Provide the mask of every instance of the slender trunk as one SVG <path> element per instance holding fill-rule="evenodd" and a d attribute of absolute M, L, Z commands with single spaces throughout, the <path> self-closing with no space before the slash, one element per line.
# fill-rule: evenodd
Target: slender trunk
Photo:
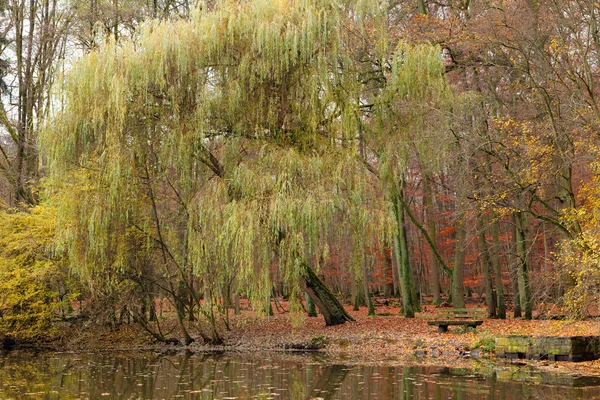
<path fill-rule="evenodd" d="M 512 276 L 512 282 L 513 296 L 514 308 L 513 317 L 516 318 L 520 318 L 522 315 L 520 296 L 518 284 L 518 279 L 515 271 L 511 274 Z"/>
<path fill-rule="evenodd" d="M 452 285 L 452 297 L 454 308 L 465 308 L 464 287 L 465 250 L 466 240 L 465 211 L 461 211 L 457 216 L 456 227 L 456 245 L 454 261 Z"/>
<path fill-rule="evenodd" d="M 360 306 L 365 306 L 363 289 L 360 276 L 354 270 L 354 268 L 351 268 L 351 290 L 353 310 L 358 311 Z"/>
<path fill-rule="evenodd" d="M 506 319 L 505 297 L 502 279 L 502 272 L 499 253 L 500 246 L 499 233 L 499 226 L 498 221 L 494 218 L 492 225 L 492 238 L 493 242 L 492 255 L 492 261 L 494 272 L 494 278 L 496 294 L 497 308 L 497 317 L 501 319 Z"/>
<path fill-rule="evenodd" d="M 393 268 L 390 251 L 388 246 L 384 246 L 382 250 L 383 255 L 384 267 L 385 278 L 386 280 L 384 288 L 384 294 L 386 297 L 390 297 L 394 296 L 395 292 L 394 283 L 394 277 Z"/>
<path fill-rule="evenodd" d="M 526 320 L 527 319 L 532 319 L 532 302 L 528 275 L 527 252 L 527 223 L 525 215 L 523 212 L 518 212 L 516 216 L 516 246 L 518 262 L 518 280 L 520 303 L 524 310 Z"/>
<path fill-rule="evenodd" d="M 349 315 L 341 304 L 306 262 L 302 261 L 303 270 L 301 276 L 300 283 L 303 290 L 313 301 L 324 318 L 327 326 L 339 325 L 349 321 L 355 320 Z"/>
<path fill-rule="evenodd" d="M 393 208 L 395 216 L 397 230 L 394 241 L 400 284 L 404 317 L 409 318 L 414 318 L 415 312 L 414 305 L 413 292 L 411 287 L 412 283 L 412 272 L 410 266 L 408 250 L 404 211 L 402 200 L 400 198 L 403 194 L 401 188 L 399 192 L 394 194 Z"/>
<path fill-rule="evenodd" d="M 389 251 L 387 254 L 392 271 L 394 288 L 394 297 L 400 298 L 400 279 L 398 274 L 399 272 L 399 268 L 397 263 L 397 259 L 395 257 L 397 255 L 395 249 L 395 243 L 392 243 L 392 247 L 391 245 Z M 394 258 L 392 255 L 392 251 L 394 251 Z"/>
<path fill-rule="evenodd" d="M 223 296 L 223 305 L 225 309 L 229 309 L 232 305 L 233 304 L 231 298 L 231 290 L 232 284 L 231 280 L 227 279 L 226 280 L 223 284 L 223 290 L 222 288 Z"/>
<path fill-rule="evenodd" d="M 156 321 L 157 319 L 156 307 L 154 295 L 151 288 L 148 293 L 149 314 L 149 321 Z"/>
<path fill-rule="evenodd" d="M 426 212 L 427 226 L 430 238 L 435 242 L 436 234 L 436 227 L 433 202 L 432 185 L 430 177 L 425 174 L 425 187 L 424 200 Z M 440 293 L 441 295 L 440 278 L 440 269 L 438 260 L 432 248 L 430 247 L 430 288 L 433 298 L 432 303 L 438 306 L 441 302 Z"/>
<path fill-rule="evenodd" d="M 544 285 L 545 289 L 544 293 L 551 298 L 551 292 L 552 294 L 551 285 L 549 267 L 548 262 L 549 258 L 549 254 L 547 234 L 547 230 L 545 228 L 544 231 L 543 241 L 544 247 Z"/>
<path fill-rule="evenodd" d="M 119 38 L 119 12 L 120 8 L 119 7 L 118 0 L 114 0 L 113 3 L 114 10 L 113 31 L 114 38 L 115 42 L 118 42 Z"/>
<path fill-rule="evenodd" d="M 265 312 L 267 316 L 274 316 L 274 314 L 272 305 L 271 301 L 271 297 L 269 296 L 266 301 L 265 308 Z"/>
<path fill-rule="evenodd" d="M 177 319 L 183 336 L 184 342 L 187 345 L 191 344 L 193 341 L 186 328 L 184 323 L 186 310 L 187 290 L 185 283 L 180 279 L 178 286 L 177 294 L 175 297 L 175 303 Z"/>
<path fill-rule="evenodd" d="M 366 256 L 364 248 L 362 250 L 362 261 L 361 265 L 362 279 L 364 296 L 365 302 L 368 308 L 368 315 L 375 315 L 375 310 L 370 293 L 368 281 L 367 265 Z"/>
<path fill-rule="evenodd" d="M 194 303 L 195 305 L 193 289 L 194 277 L 192 268 L 189 268 L 189 232 L 187 228 L 184 230 L 183 241 L 183 262 L 181 274 L 181 280 L 184 287 L 182 294 L 182 301 L 185 302 L 187 310 L 188 321 L 194 321 Z M 188 225 L 187 217 L 184 226 Z"/>
<path fill-rule="evenodd" d="M 490 260 L 489 251 L 485 234 L 486 232 L 485 225 L 482 219 L 484 215 L 478 215 L 477 218 L 478 241 L 481 265 L 482 270 L 484 277 L 484 283 L 486 296 L 487 314 L 488 318 L 496 318 L 496 301 L 493 288 L 492 277 L 491 271 L 493 267 Z"/>
<path fill-rule="evenodd" d="M 201 332 L 202 337 L 205 342 L 211 344 L 222 344 L 222 339 L 219 333 L 216 325 L 215 306 L 215 296 L 214 296 L 212 283 L 208 274 L 206 272 L 203 278 L 204 306 L 204 311 L 203 313 L 208 321 L 210 331 L 209 336 Z"/>
<path fill-rule="evenodd" d="M 234 313 L 235 315 L 239 315 L 241 314 L 240 307 L 240 298 L 239 294 L 235 294 L 234 297 Z"/>
<path fill-rule="evenodd" d="M 514 230 L 513 228 L 512 235 L 511 252 L 515 261 L 511 260 L 511 272 L 510 270 L 513 295 L 514 308 L 513 317 L 516 318 L 520 318 L 522 314 L 520 296 L 518 281 L 518 267 L 519 259 L 518 261 L 517 250 L 516 219 L 516 215 L 512 214 L 512 219 Z"/>
<path fill-rule="evenodd" d="M 17 105 L 17 130 L 15 162 L 15 205 L 32 203 L 33 199 L 28 187 L 29 161 L 29 152 L 34 150 L 28 146 L 33 125 L 33 106 L 34 102 L 33 85 L 33 41 L 36 24 L 36 5 L 35 0 L 30 0 L 29 5 L 27 27 L 28 25 L 27 41 L 24 36 L 25 20 L 25 4 L 15 1 L 13 5 L 13 14 L 15 26 L 15 45 L 17 64 L 17 81 L 19 89 Z M 26 50 L 24 47 L 26 41 Z"/>

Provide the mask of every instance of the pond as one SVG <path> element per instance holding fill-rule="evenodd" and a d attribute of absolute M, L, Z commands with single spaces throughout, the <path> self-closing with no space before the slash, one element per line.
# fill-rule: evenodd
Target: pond
<path fill-rule="evenodd" d="M 502 399 L 587 399 L 600 398 L 600 386 L 573 387 L 575 385 L 600 384 L 597 380 L 561 379 L 531 371 L 483 367 L 477 371 L 444 367 L 343 365 L 315 355 L 246 354 L 242 353 L 211 354 L 97 353 L 41 353 L 10 352 L 0 355 L 0 399 L 87 399 L 303 399 Z M 514 382 L 513 377 L 526 382 Z M 544 382 L 555 383 L 548 386 Z"/>

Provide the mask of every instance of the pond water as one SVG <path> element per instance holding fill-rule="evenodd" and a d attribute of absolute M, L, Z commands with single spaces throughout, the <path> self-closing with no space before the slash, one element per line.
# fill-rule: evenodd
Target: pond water
<path fill-rule="evenodd" d="M 314 356 L 263 354 L 180 354 L 171 355 L 144 353 L 91 354 L 53 353 L 39 354 L 12 352 L 0 355 L 0 399 L 38 398 L 43 399 L 287 399 L 484 399 L 587 399 L 600 398 L 600 386 L 576 387 L 572 385 L 594 384 L 600 385 L 597 381 L 584 381 L 575 377 L 546 376 L 535 372 L 504 368 L 500 371 L 487 367 L 476 371 L 443 367 L 391 366 L 353 366 L 336 363 Z M 528 382 L 514 382 L 514 378 Z"/>

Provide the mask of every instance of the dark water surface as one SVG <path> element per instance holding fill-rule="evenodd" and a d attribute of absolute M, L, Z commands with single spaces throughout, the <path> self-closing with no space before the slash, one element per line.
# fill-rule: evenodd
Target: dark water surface
<path fill-rule="evenodd" d="M 600 386 L 572 387 L 600 383 L 566 375 L 541 374 L 534 371 L 506 367 L 499 369 L 483 367 L 475 371 L 456 368 L 401 366 L 352 366 L 339 364 L 313 356 L 291 356 L 272 354 L 195 354 L 157 355 L 150 353 L 84 354 L 58 353 L 35 354 L 19 352 L 0 354 L 0 399 L 26 398 L 59 399 L 305 399 L 558 399 L 586 399 L 600 398 Z"/>

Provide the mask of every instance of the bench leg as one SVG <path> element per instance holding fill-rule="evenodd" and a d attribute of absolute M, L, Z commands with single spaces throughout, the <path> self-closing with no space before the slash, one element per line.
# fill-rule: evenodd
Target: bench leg
<path fill-rule="evenodd" d="M 446 325 L 439 325 L 438 327 L 438 331 L 439 333 L 443 333 L 447 332 L 448 328 L 448 326 Z"/>

